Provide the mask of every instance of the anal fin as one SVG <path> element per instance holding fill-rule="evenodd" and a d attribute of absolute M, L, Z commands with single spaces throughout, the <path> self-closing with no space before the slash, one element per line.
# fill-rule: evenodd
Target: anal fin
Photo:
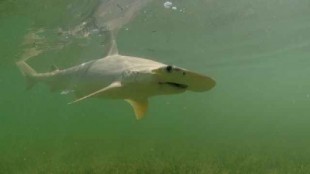
<path fill-rule="evenodd" d="M 147 110 L 148 106 L 148 99 L 146 98 L 142 99 L 128 99 L 124 100 L 126 101 L 131 105 L 134 110 L 135 114 L 137 120 L 140 120 L 145 117 L 144 116 Z"/>

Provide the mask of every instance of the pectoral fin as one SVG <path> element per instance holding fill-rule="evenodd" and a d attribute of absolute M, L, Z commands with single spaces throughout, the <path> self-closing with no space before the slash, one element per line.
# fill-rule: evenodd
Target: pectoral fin
<path fill-rule="evenodd" d="M 144 116 L 147 110 L 148 106 L 148 102 L 147 98 L 143 99 L 128 99 L 124 100 L 126 101 L 131 105 L 134 110 L 135 114 L 137 120 L 141 120 Z"/>
<path fill-rule="evenodd" d="M 109 92 L 111 92 L 111 90 L 114 90 L 121 87 L 121 83 L 119 82 L 115 82 L 106 87 L 92 93 L 83 97 L 77 99 L 69 103 L 70 104 L 72 104 L 83 100 L 88 98 L 93 97 L 97 95 L 102 94 Z"/>

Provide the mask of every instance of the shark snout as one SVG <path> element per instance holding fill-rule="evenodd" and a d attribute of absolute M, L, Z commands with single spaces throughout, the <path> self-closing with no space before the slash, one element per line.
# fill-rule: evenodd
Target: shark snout
<path fill-rule="evenodd" d="M 190 91 L 199 92 L 207 91 L 213 88 L 216 84 L 215 80 L 205 75 L 188 70 L 177 67 L 171 65 L 167 65 L 167 66 L 161 68 L 154 71 L 155 73 L 159 75 L 160 79 L 159 84 L 164 84 L 169 85 L 176 88 L 190 90 Z"/>
<path fill-rule="evenodd" d="M 216 85 L 216 81 L 213 79 L 205 75 L 187 70 L 184 70 L 185 74 L 180 83 L 182 83 L 188 86 L 187 89 L 188 90 L 196 92 L 202 92 L 207 91 L 211 89 Z"/>

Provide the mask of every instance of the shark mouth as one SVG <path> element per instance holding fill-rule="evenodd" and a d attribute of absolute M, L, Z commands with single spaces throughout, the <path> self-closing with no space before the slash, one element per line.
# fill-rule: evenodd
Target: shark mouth
<path fill-rule="evenodd" d="M 188 86 L 183 84 L 176 83 L 172 82 L 159 82 L 159 84 L 163 85 L 167 85 L 177 88 L 184 89 L 188 88 Z"/>

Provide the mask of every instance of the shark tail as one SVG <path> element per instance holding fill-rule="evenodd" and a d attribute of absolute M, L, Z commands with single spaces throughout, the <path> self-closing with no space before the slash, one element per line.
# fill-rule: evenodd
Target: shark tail
<path fill-rule="evenodd" d="M 16 64 L 20 70 L 21 72 L 25 77 L 27 85 L 27 88 L 25 89 L 29 90 L 30 89 L 36 84 L 37 80 L 35 77 L 35 76 L 37 73 L 36 71 L 25 62 L 24 61 L 20 61 L 16 63 Z"/>

